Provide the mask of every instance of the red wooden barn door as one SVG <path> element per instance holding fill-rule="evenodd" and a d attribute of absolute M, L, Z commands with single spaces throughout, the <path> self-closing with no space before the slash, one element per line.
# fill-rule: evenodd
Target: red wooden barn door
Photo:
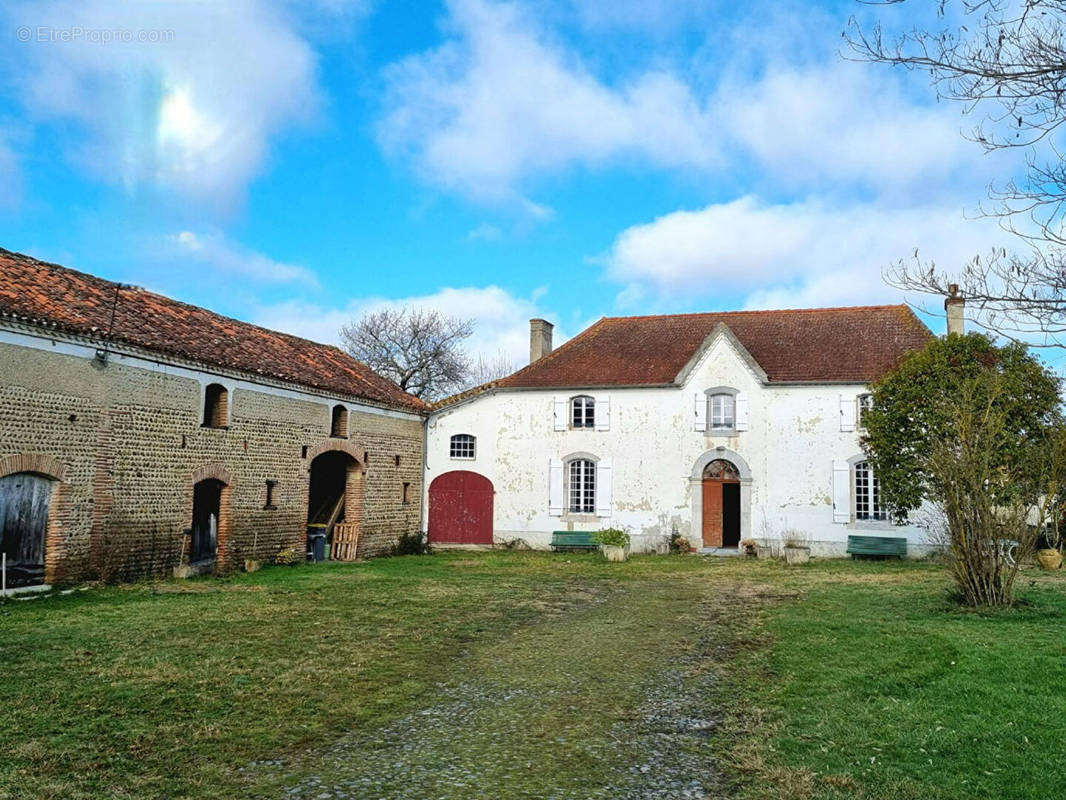
<path fill-rule="evenodd" d="M 467 471 L 453 471 L 438 476 L 431 484 L 429 491 L 429 523 L 428 538 L 431 543 L 473 544 L 491 545 L 493 541 L 493 502 L 494 490 L 491 481 L 479 474 Z"/>

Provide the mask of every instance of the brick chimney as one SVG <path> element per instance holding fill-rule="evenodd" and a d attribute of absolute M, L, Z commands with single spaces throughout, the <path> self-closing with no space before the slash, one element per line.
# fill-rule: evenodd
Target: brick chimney
<path fill-rule="evenodd" d="M 964 310 L 965 306 L 965 299 L 959 295 L 957 284 L 949 284 L 949 296 L 945 298 L 944 305 L 946 313 L 946 331 L 948 335 L 955 334 L 963 335 L 965 324 Z"/>
<path fill-rule="evenodd" d="M 530 319 L 530 360 L 531 364 L 550 353 L 553 347 L 552 340 L 553 324 L 543 319 Z"/>

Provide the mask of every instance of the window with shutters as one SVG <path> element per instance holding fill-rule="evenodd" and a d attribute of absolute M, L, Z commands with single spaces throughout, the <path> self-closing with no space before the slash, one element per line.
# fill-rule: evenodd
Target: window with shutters
<path fill-rule="evenodd" d="M 476 437 L 469 434 L 456 434 L 451 437 L 450 442 L 450 457 L 453 459 L 464 459 L 471 460 L 475 458 L 476 454 Z"/>
<path fill-rule="evenodd" d="M 576 459 L 568 462 L 566 470 L 567 480 L 567 508 L 570 514 L 594 514 L 596 510 L 596 463 L 586 459 Z"/>
<path fill-rule="evenodd" d="M 856 419 L 858 428 L 862 428 L 864 423 L 864 415 L 872 406 L 872 395 L 868 393 L 864 393 L 859 395 L 856 399 Z"/>
<path fill-rule="evenodd" d="M 595 401 L 593 397 L 589 396 L 578 396 L 571 399 L 571 428 L 576 429 L 595 429 Z"/>
<path fill-rule="evenodd" d="M 879 481 L 867 461 L 859 461 L 853 465 L 853 507 L 855 521 L 888 521 L 888 514 L 881 504 L 880 500 Z"/>
<path fill-rule="evenodd" d="M 735 396 L 731 394 L 720 393 L 711 395 L 709 399 L 710 407 L 709 412 L 710 426 L 711 430 L 733 430 L 735 426 Z"/>

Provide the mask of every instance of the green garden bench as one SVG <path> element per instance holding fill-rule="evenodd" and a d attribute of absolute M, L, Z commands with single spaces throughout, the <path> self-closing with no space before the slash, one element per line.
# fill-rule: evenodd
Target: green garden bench
<path fill-rule="evenodd" d="M 890 556 L 905 557 L 907 552 L 907 540 L 903 537 L 899 537 L 859 535 L 849 535 L 847 543 L 847 553 L 853 556 L 870 556 L 881 557 Z"/>
<path fill-rule="evenodd" d="M 587 550 L 597 549 L 599 545 L 594 532 L 570 531 L 555 531 L 552 533 L 551 548 L 556 551 Z"/>

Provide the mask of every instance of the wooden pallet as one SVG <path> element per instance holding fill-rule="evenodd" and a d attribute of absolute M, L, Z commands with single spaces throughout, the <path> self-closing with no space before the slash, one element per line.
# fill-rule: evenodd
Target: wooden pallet
<path fill-rule="evenodd" d="M 331 560 L 344 561 L 354 561 L 358 556 L 359 526 L 351 523 L 336 523 L 333 529 L 333 540 L 330 554 Z"/>

